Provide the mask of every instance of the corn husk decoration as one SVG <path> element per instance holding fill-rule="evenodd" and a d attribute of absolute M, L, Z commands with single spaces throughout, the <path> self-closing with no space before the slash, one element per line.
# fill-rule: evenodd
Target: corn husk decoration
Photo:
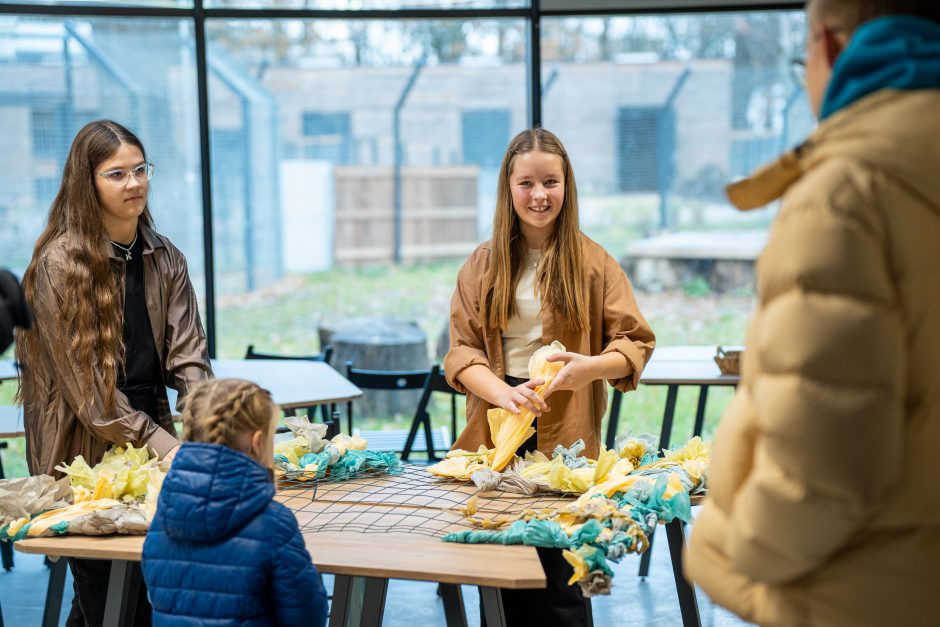
<path fill-rule="evenodd" d="M 502 408 L 495 408 L 488 411 L 487 415 L 491 436 L 495 446 L 490 467 L 496 471 L 501 471 L 511 460 L 520 446 L 536 432 L 532 425 L 535 415 L 531 410 L 521 406 L 519 414 L 514 414 Z M 536 393 L 541 395 L 565 364 L 561 362 L 548 362 L 547 357 L 567 350 L 558 340 L 536 350 L 529 362 L 529 380 L 543 379 L 544 383 L 535 389 Z"/>

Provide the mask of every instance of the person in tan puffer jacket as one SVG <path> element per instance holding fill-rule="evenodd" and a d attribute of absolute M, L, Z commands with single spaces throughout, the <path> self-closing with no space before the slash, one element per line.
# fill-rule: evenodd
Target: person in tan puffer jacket
<path fill-rule="evenodd" d="M 940 561 L 940 293 L 940 2 L 815 0 L 808 5 L 807 92 L 822 123 L 802 146 L 728 190 L 732 203 L 745 210 L 784 198 L 758 266 L 758 306 L 748 331 L 740 387 L 715 436 L 709 480 L 710 497 L 697 518 L 685 557 L 686 572 L 712 599 L 746 619 L 764 625 L 940 625 L 940 595 L 936 591 Z"/>

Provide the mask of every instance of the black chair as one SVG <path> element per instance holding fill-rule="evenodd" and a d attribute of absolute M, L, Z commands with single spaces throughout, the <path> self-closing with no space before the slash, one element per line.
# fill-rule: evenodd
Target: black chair
<path fill-rule="evenodd" d="M 323 362 L 328 363 L 333 351 L 331 344 L 324 346 L 320 354 L 303 356 L 263 353 L 255 352 L 253 344 L 248 346 L 245 356 L 246 360 L 256 359 L 275 360 L 293 360 Z M 322 422 L 330 427 L 328 434 L 330 438 L 338 432 L 339 424 L 333 420 L 335 412 L 335 405 L 324 405 L 320 406 Z M 312 419 L 317 406 L 306 407 L 307 416 Z M 296 414 L 295 409 L 287 409 L 284 414 L 291 416 Z M 286 432 L 287 428 L 279 428 L 277 432 Z"/>
<path fill-rule="evenodd" d="M 431 398 L 432 393 L 445 393 L 451 395 L 451 438 L 456 441 L 457 433 L 457 396 L 462 394 L 451 387 L 446 380 L 445 373 L 438 364 L 433 364 L 414 417 L 409 434 L 402 452 L 402 459 L 406 461 L 410 455 L 419 426 L 423 426 L 425 433 L 425 443 L 430 442 L 427 435 L 431 428 L 430 416 L 427 411 L 427 407 Z M 435 451 L 428 451 L 430 459 L 437 459 Z"/>
<path fill-rule="evenodd" d="M 346 362 L 347 377 L 350 382 L 362 389 L 389 390 L 422 390 L 422 394 L 409 434 L 401 445 L 402 459 L 407 461 L 406 451 L 410 455 L 419 424 L 423 425 L 425 439 L 429 460 L 438 460 L 435 458 L 430 419 L 426 411 L 427 399 L 430 395 L 429 383 L 432 373 L 440 368 L 436 365 L 430 370 L 396 371 L 379 371 L 354 368 L 353 362 Z M 353 401 L 348 401 L 347 406 L 347 428 L 349 433 L 353 434 Z"/>

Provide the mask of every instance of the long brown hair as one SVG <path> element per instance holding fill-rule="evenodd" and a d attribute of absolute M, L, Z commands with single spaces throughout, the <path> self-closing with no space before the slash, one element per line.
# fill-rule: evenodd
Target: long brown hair
<path fill-rule="evenodd" d="M 278 410 L 272 399 L 269 391 L 247 380 L 235 379 L 217 379 L 203 382 L 192 388 L 185 398 L 182 413 L 184 426 L 183 441 L 225 445 L 239 450 L 239 435 L 260 430 L 268 435 Z"/>
<path fill-rule="evenodd" d="M 521 132 L 510 143 L 500 167 L 489 269 L 483 279 L 483 298 L 481 306 L 481 320 L 485 327 L 505 329 L 509 321 L 517 312 L 515 293 L 523 268 L 526 246 L 518 217 L 513 207 L 510 179 L 514 160 L 518 155 L 534 151 L 558 155 L 562 161 L 565 184 L 563 205 L 555 223 L 555 231 L 544 248 L 537 272 L 536 281 L 541 297 L 559 311 L 570 327 L 581 330 L 590 328 L 586 303 L 582 287 L 582 256 L 576 185 L 573 170 L 566 151 L 558 138 L 547 130 L 537 128 Z"/>
<path fill-rule="evenodd" d="M 46 248 L 62 236 L 65 254 L 62 300 L 57 320 L 38 320 L 31 330 L 18 332 L 15 356 L 23 366 L 17 400 L 27 403 L 35 397 L 37 382 L 35 370 L 30 364 L 50 350 L 68 350 L 80 369 L 79 377 L 90 401 L 94 394 L 94 379 L 96 369 L 103 381 L 105 406 L 108 411 L 113 409 L 119 371 L 123 368 L 124 352 L 122 331 L 123 319 L 123 295 L 119 294 L 117 273 L 123 268 L 110 260 L 111 249 L 102 219 L 103 210 L 97 197 L 94 179 L 96 168 L 116 153 L 123 143 L 139 149 L 146 161 L 146 155 L 142 143 L 131 131 L 113 121 L 99 120 L 88 124 L 80 130 L 73 141 L 66 159 L 60 188 L 51 205 L 46 226 L 35 246 L 32 258 L 23 276 L 23 287 L 28 301 L 34 302 L 37 267 L 43 263 Z M 56 336 L 68 345 L 42 348 L 36 328 L 41 324 L 56 324 Z M 147 205 L 138 220 L 149 227 L 154 223 Z"/>

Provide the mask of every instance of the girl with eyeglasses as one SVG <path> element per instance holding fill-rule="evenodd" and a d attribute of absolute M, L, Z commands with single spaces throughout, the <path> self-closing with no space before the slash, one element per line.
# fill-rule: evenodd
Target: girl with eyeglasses
<path fill-rule="evenodd" d="M 23 403 L 29 472 L 59 476 L 55 466 L 81 455 L 94 466 L 112 444 L 144 446 L 163 459 L 172 459 L 179 446 L 166 394 L 166 385 L 176 388 L 182 400 L 191 386 L 212 376 L 206 341 L 184 256 L 166 237 L 155 232 L 148 204 L 149 182 L 153 172 L 141 142 L 131 131 L 112 121 L 102 120 L 89 123 L 77 133 L 66 158 L 61 185 L 23 278 L 24 291 L 36 318 L 32 329 L 18 332 L 16 354 L 21 366 L 19 401 Z M 102 624 L 110 562 L 69 558 L 76 591 L 67 625 Z M 144 590 L 138 596 L 137 624 L 150 625 L 150 607 Z"/>

